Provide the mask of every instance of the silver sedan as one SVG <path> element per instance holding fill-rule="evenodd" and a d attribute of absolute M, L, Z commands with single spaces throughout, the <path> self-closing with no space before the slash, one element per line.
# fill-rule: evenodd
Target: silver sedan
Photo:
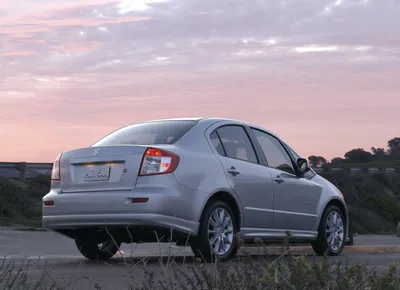
<path fill-rule="evenodd" d="M 282 242 L 288 235 L 291 243 L 311 243 L 316 254 L 339 255 L 344 247 L 348 230 L 348 211 L 342 194 L 334 185 L 314 172 L 309 166 L 307 160 L 301 157 L 277 135 L 261 127 L 241 121 L 218 118 L 188 118 L 157 120 L 126 126 L 106 136 L 91 146 L 64 152 L 57 157 L 53 165 L 51 189 L 43 198 L 43 224 L 46 229 L 55 231 L 73 239 L 82 255 L 89 259 L 105 260 L 115 255 L 122 243 L 159 242 L 175 242 L 179 245 L 189 244 L 195 255 L 208 262 L 215 260 L 228 260 L 236 256 L 240 238 L 246 243 L 254 243 L 256 237 L 267 243 Z"/>

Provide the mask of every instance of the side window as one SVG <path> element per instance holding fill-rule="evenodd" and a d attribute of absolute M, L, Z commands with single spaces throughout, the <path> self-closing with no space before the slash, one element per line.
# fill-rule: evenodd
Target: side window
<path fill-rule="evenodd" d="M 220 141 L 220 139 L 216 131 L 214 131 L 210 134 L 210 138 L 213 144 L 217 151 L 220 155 L 225 156 L 225 154 L 224 150 Z"/>
<path fill-rule="evenodd" d="M 281 144 L 276 138 L 264 132 L 254 129 L 251 130 L 255 135 L 264 153 L 267 160 L 269 166 L 295 175 L 295 171 L 293 167 L 292 162 L 290 157 Z"/>
<path fill-rule="evenodd" d="M 224 126 L 217 129 L 217 133 L 221 139 L 223 147 L 227 157 L 243 160 L 255 163 L 258 163 L 257 157 L 253 147 L 249 138 L 243 127 L 239 126 L 232 125 L 230 126 Z"/>

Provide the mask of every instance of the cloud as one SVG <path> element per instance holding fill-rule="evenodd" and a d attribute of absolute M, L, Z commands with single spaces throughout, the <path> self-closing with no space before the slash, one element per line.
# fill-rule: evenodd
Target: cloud
<path fill-rule="evenodd" d="M 50 32 L 54 29 L 61 29 L 65 27 L 89 27 L 102 25 L 109 24 L 116 24 L 120 23 L 142 21 L 151 19 L 148 17 L 131 17 L 127 18 L 116 19 L 110 18 L 95 18 L 93 19 L 89 18 L 83 19 L 79 18 L 57 19 L 30 19 L 22 21 L 17 21 L 12 25 L 3 25 L 3 27 L 0 31 L 0 34 L 8 35 L 12 38 L 14 34 L 18 36 L 20 35 L 24 35 L 31 33 Z M 27 24 L 27 22 L 33 22 L 34 20 L 34 25 Z"/>
<path fill-rule="evenodd" d="M 233 62 L 245 59 L 261 60 L 280 59 L 288 58 L 300 60 L 297 56 L 293 56 L 293 51 L 302 52 L 337 48 L 337 56 L 346 64 L 349 55 L 339 47 L 348 46 L 385 46 L 380 41 L 382 34 L 373 37 L 363 34 L 366 30 L 360 25 L 355 25 L 354 19 L 359 19 L 372 13 L 378 7 L 374 4 L 361 1 L 334 1 L 329 5 L 338 9 L 334 15 L 318 14 L 326 7 L 320 1 L 310 0 L 271 2 L 249 1 L 245 4 L 240 1 L 234 1 L 229 3 L 210 1 L 150 1 L 137 1 L 107 2 L 97 5 L 95 1 L 88 1 L 79 6 L 77 2 L 57 8 L 48 4 L 49 8 L 21 19 L 16 19 L 1 29 L 0 34 L 20 37 L 25 41 L 10 40 L 20 48 L 30 44 L 30 40 L 40 52 L 41 67 L 35 67 L 36 73 L 46 74 L 55 62 L 64 66 L 54 73 L 68 74 L 77 70 L 109 69 L 109 65 L 104 64 L 120 60 L 122 71 L 136 71 L 148 66 L 158 66 L 162 64 L 182 66 L 199 66 L 208 60 L 221 63 L 221 71 L 227 65 L 238 66 Z M 378 13 L 385 13 L 389 22 L 384 26 L 390 29 L 393 14 L 386 5 L 386 9 L 378 8 Z M 156 58 L 165 55 L 169 57 L 168 61 L 160 62 Z M 374 58 L 379 59 L 379 49 L 374 51 Z M 345 24 L 353 29 L 342 29 Z M 309 61 L 304 54 L 303 61 Z M 363 55 L 359 57 L 372 57 Z"/>
<path fill-rule="evenodd" d="M 339 50 L 337 46 L 320 46 L 312 45 L 314 46 L 310 46 L 296 47 L 295 50 L 297 52 L 303 53 L 312 52 L 331 52 Z"/>
<path fill-rule="evenodd" d="M 38 55 L 38 52 L 30 51 L 9 51 L 11 52 L 7 52 L 1 53 L 0 51 L 0 57 L 4 57 L 21 56 L 25 56 Z"/>
<path fill-rule="evenodd" d="M 11 139 L 13 131 L 25 132 L 27 137 L 35 134 L 27 130 L 33 123 L 44 136 L 36 144 L 49 154 L 54 137 L 64 146 L 78 146 L 89 143 L 111 128 L 142 119 L 195 114 L 216 115 L 247 119 L 274 127 L 293 138 L 298 138 L 298 123 L 314 134 L 307 137 L 316 142 L 317 135 L 329 139 L 328 129 L 340 135 L 340 131 L 331 124 L 342 124 L 344 132 L 351 127 L 359 134 L 364 130 L 361 124 L 371 124 L 378 131 L 382 140 L 395 129 L 383 124 L 395 123 L 395 110 L 399 108 L 397 93 L 400 88 L 396 77 L 400 70 L 400 27 L 398 23 L 399 8 L 394 1 L 334 0 L 229 1 L 197 0 L 137 0 L 133 1 L 61 0 L 20 1 L 21 5 L 9 0 L 0 2 L 0 92 L 1 108 L 0 123 L 8 127 L 1 137 Z M 25 150 L 15 141 L 6 153 L 19 158 Z M 380 110 L 378 120 L 370 120 L 373 108 Z M 49 120 L 64 129 L 62 134 L 49 125 Z M 342 143 L 356 142 L 353 135 L 349 134 Z M 106 129 L 91 130 L 100 123 Z M 334 147 L 332 155 L 342 149 Z M 303 149 L 311 144 L 304 141 Z M 324 143 L 323 148 L 330 148 L 328 143 Z M 11 158 L 0 154 L 0 159 Z M 369 102 L 361 108 L 361 102 Z"/>
<path fill-rule="evenodd" d="M 137 1 L 133 0 L 123 0 L 117 5 L 120 14 L 125 14 L 131 12 L 140 12 L 145 11 L 152 8 L 152 4 L 159 3 L 164 3 L 169 1 L 167 0 L 141 0 Z"/>

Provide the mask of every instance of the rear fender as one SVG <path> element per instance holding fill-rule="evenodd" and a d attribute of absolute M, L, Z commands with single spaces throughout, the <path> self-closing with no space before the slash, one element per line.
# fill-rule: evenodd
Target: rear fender
<path fill-rule="evenodd" d="M 224 193 L 226 194 L 235 201 L 239 213 L 240 223 L 240 228 L 242 227 L 244 218 L 243 213 L 243 207 L 240 199 L 236 193 L 230 188 L 218 188 L 220 189 L 214 191 L 210 194 L 208 196 L 201 208 L 201 210 L 197 220 L 200 222 L 200 220 L 205 208 L 208 204 L 216 195 L 220 193 Z"/>

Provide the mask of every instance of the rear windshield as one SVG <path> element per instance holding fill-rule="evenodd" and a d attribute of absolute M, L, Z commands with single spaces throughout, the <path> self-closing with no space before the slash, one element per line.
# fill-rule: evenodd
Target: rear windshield
<path fill-rule="evenodd" d="M 196 121 L 180 120 L 171 120 L 167 121 L 159 121 L 136 124 L 124 127 L 108 135 L 91 146 L 103 146 L 126 145 L 146 145 L 169 144 L 175 143 L 197 123 Z"/>

